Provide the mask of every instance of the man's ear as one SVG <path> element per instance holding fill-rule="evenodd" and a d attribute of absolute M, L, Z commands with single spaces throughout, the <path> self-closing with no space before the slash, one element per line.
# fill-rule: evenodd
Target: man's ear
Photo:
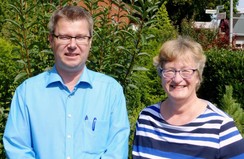
<path fill-rule="evenodd" d="M 92 36 L 89 43 L 89 47 L 91 48 L 92 44 Z"/>
<path fill-rule="evenodd" d="M 53 47 L 53 43 L 54 39 L 53 35 L 49 34 L 48 38 L 50 46 L 51 46 L 51 49 Z"/>
<path fill-rule="evenodd" d="M 53 36 L 50 34 L 49 33 L 48 39 L 50 43 L 53 41 Z"/>

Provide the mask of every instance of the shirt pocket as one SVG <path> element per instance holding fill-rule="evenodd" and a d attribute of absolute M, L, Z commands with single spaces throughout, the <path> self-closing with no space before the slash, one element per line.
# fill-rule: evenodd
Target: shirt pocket
<path fill-rule="evenodd" d="M 107 143 L 109 132 L 109 122 L 105 120 L 94 119 L 92 120 L 87 120 L 83 123 L 85 123 L 84 128 L 84 138 L 83 138 L 85 142 L 84 147 L 84 151 L 91 153 L 100 153 L 106 150 L 108 144 Z"/>

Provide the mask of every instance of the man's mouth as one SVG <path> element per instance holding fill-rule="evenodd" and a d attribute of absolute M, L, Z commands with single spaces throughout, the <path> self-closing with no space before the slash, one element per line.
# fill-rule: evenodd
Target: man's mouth
<path fill-rule="evenodd" d="M 65 53 L 66 56 L 73 56 L 71 57 L 76 56 L 79 54 L 73 53 Z"/>

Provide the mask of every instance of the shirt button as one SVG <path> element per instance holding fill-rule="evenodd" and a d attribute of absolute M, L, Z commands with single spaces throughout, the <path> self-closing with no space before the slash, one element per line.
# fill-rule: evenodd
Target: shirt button
<path fill-rule="evenodd" d="M 66 159 L 70 159 L 72 158 L 68 156 Z"/>
<path fill-rule="evenodd" d="M 71 118 L 73 116 L 70 114 L 68 114 L 68 117 Z"/>
<path fill-rule="evenodd" d="M 66 137 L 70 139 L 71 137 L 71 135 L 66 135 L 68 136 Z"/>

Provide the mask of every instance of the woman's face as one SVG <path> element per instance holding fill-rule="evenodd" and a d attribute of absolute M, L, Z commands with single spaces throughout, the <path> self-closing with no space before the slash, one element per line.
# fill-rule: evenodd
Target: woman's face
<path fill-rule="evenodd" d="M 162 78 L 162 85 L 168 96 L 171 100 L 177 101 L 191 99 L 192 97 L 196 97 L 196 93 L 197 85 L 199 84 L 200 80 L 197 71 L 192 71 L 193 70 L 197 69 L 197 65 L 194 61 L 192 57 L 186 58 L 185 58 L 180 57 L 175 60 L 174 61 L 165 63 L 164 67 L 162 68 L 165 70 L 174 70 L 178 71 L 181 70 L 185 70 L 187 71 L 188 69 L 193 72 L 191 73 L 193 74 L 186 78 L 183 78 L 180 74 L 180 72 L 175 72 L 175 76 L 171 78 L 163 77 L 163 75 L 161 76 Z"/>

